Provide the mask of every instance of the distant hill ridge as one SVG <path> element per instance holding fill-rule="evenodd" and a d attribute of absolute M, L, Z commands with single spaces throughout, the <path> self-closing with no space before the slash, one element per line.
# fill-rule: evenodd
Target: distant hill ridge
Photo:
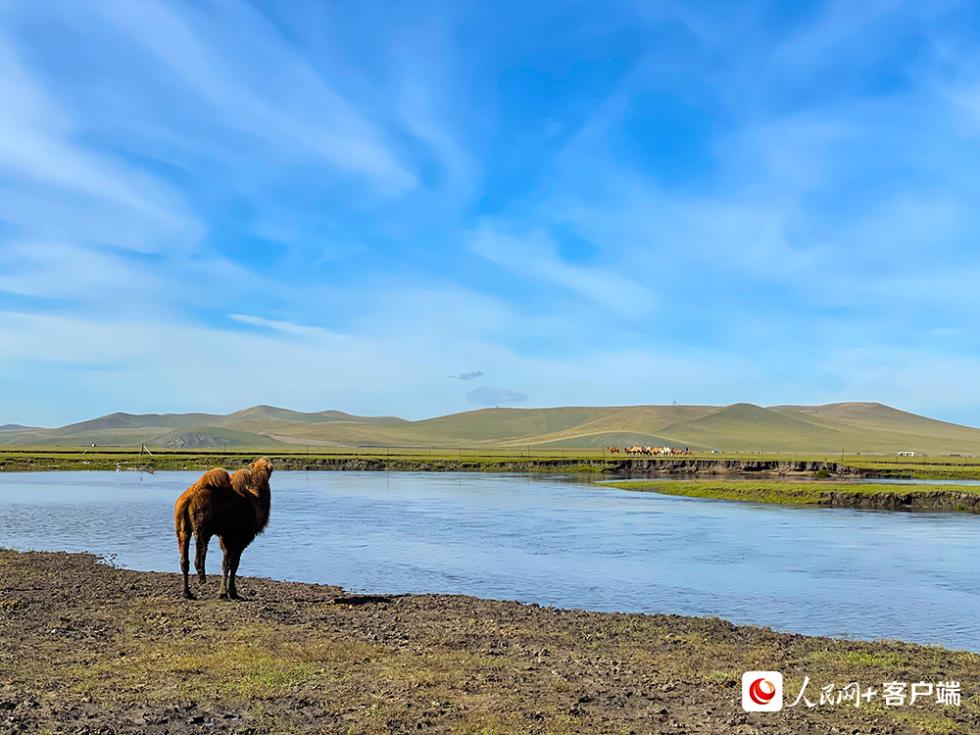
<path fill-rule="evenodd" d="M 924 417 L 878 403 L 854 402 L 812 406 L 788 405 L 765 407 L 743 402 L 725 406 L 692 405 L 649 405 L 602 407 L 508 408 L 481 409 L 415 421 L 390 416 L 364 417 L 333 410 L 306 413 L 262 404 L 228 414 L 192 413 L 135 414 L 119 412 L 57 428 L 34 428 L 8 424 L 0 427 L 0 446 L 71 446 L 104 445 L 188 448 L 257 448 L 302 445 L 322 448 L 387 446 L 521 448 L 543 449 L 590 448 L 636 444 L 683 446 L 701 450 L 716 449 L 721 451 L 866 452 L 917 451 L 931 453 L 980 454 L 980 429 Z"/>

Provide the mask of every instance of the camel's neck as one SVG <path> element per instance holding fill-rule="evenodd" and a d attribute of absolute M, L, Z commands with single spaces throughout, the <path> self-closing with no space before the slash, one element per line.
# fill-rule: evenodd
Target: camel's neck
<path fill-rule="evenodd" d="M 259 484 L 255 489 L 255 504 L 256 512 L 257 532 L 262 532 L 268 523 L 271 506 L 271 492 L 267 481 Z"/>
<path fill-rule="evenodd" d="M 268 472 L 254 472 L 247 470 L 242 470 L 232 475 L 232 483 L 236 492 L 249 500 L 253 507 L 255 514 L 255 533 L 261 533 L 268 523 L 271 503 L 271 495 Z"/>

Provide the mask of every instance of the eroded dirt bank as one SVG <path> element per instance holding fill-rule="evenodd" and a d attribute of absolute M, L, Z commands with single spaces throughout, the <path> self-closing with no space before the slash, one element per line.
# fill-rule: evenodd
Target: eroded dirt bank
<path fill-rule="evenodd" d="M 301 458 L 293 458 L 291 467 L 289 458 L 277 459 L 287 469 L 377 470 L 455 471 L 544 472 L 581 472 L 612 475 L 719 476 L 753 474 L 771 476 L 811 476 L 817 472 L 846 477 L 864 477 L 863 471 L 833 462 L 818 461 L 675 458 L 610 458 L 594 459 L 572 458 L 475 458 L 406 458 L 365 457 L 361 458 L 316 458 L 306 461 Z"/>
<path fill-rule="evenodd" d="M 980 656 L 898 643 L 856 643 L 784 634 L 707 619 L 566 611 L 454 596 L 351 597 L 332 587 L 251 579 L 240 581 L 246 603 L 219 602 L 216 579 L 209 580 L 198 602 L 179 600 L 177 575 L 124 571 L 100 564 L 90 555 L 0 552 L 0 732 L 53 733 L 466 733 L 488 735 L 496 733 L 779 733 L 978 733 L 980 728 L 976 690 Z M 826 684 L 960 680 L 962 706 L 940 706 L 932 700 L 894 709 L 881 705 L 800 707 L 773 714 L 744 714 L 739 705 L 739 677 L 745 669 L 779 669 L 786 675 L 788 692 L 796 693 L 805 674 L 811 677 L 811 698 Z"/>
<path fill-rule="evenodd" d="M 936 512 L 957 512 L 980 513 L 980 493 L 960 492 L 942 489 L 913 492 L 902 492 L 902 486 L 895 486 L 895 491 L 871 494 L 842 491 L 831 491 L 826 494 L 826 499 L 817 504 L 833 507 L 842 507 L 881 510 L 918 510 Z"/>
<path fill-rule="evenodd" d="M 604 482 L 600 485 L 626 490 L 702 498 L 787 505 L 803 505 L 897 511 L 962 512 L 980 514 L 980 490 L 975 486 L 951 485 L 924 485 L 865 483 L 842 483 L 831 481 L 802 481 L 759 479 L 699 479 L 691 481 L 671 481 L 660 479 L 646 479 Z"/>

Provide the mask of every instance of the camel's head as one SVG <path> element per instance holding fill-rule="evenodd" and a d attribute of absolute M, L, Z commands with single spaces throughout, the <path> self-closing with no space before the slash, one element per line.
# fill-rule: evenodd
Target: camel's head
<path fill-rule="evenodd" d="M 271 475 L 273 471 L 272 463 L 267 458 L 263 457 L 254 461 L 250 466 L 250 470 L 253 475 L 258 474 L 262 474 L 268 479 Z"/>

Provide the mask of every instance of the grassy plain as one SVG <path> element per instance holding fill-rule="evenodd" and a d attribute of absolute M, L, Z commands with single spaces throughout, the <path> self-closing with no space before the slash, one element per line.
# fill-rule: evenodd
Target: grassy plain
<path fill-rule="evenodd" d="M 82 452 L 74 448 L 46 448 L 20 449 L 0 448 L 0 471 L 91 470 L 137 470 L 141 468 L 156 470 L 201 470 L 216 466 L 235 467 L 246 464 L 259 455 L 269 456 L 278 468 L 300 470 L 352 469 L 357 470 L 413 470 L 602 472 L 623 465 L 622 459 L 591 450 L 529 452 L 525 450 L 489 450 L 485 448 L 410 448 L 311 450 L 257 448 L 228 451 L 212 450 L 152 450 L 152 454 L 142 454 L 136 449 L 98 448 Z"/>
<path fill-rule="evenodd" d="M 153 449 L 151 454 L 142 454 L 139 448 L 102 447 L 85 449 L 74 447 L 0 447 L 0 471 L 89 470 L 134 470 L 142 467 L 157 470 L 202 470 L 215 466 L 238 467 L 261 455 L 270 456 L 281 469 L 439 470 L 547 472 L 627 475 L 631 474 L 718 475 L 804 476 L 813 477 L 844 475 L 913 479 L 964 480 L 980 479 L 980 458 L 963 456 L 900 458 L 889 456 L 847 455 L 828 453 L 799 453 L 697 452 L 671 457 L 628 456 L 622 453 L 612 454 L 603 449 L 515 449 L 482 447 L 384 448 L 324 448 L 269 447 L 192 450 Z"/>

